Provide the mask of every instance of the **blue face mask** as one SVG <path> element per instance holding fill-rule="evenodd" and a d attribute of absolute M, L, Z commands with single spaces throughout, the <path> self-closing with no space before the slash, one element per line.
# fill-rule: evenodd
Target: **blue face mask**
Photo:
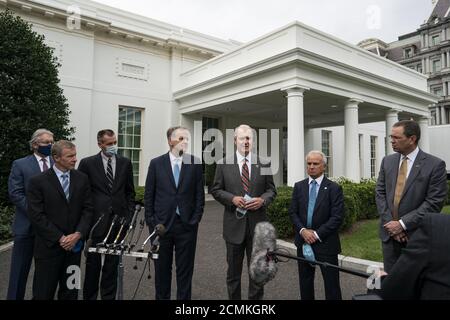
<path fill-rule="evenodd" d="M 48 156 L 50 156 L 51 152 L 52 144 L 50 144 L 43 146 L 39 145 L 37 151 L 39 153 L 47 157 Z"/>
<path fill-rule="evenodd" d="M 113 146 L 107 146 L 104 151 L 105 155 L 110 156 L 112 156 L 117 154 L 117 146 L 115 145 L 111 145 Z"/>

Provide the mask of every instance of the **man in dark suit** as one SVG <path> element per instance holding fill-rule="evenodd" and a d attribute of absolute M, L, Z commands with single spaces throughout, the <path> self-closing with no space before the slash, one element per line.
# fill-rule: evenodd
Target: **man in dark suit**
<path fill-rule="evenodd" d="M 115 133 L 109 129 L 98 131 L 97 142 L 101 151 L 97 154 L 81 160 L 78 169 L 89 177 L 94 208 L 93 224 L 103 216 L 100 222 L 93 231 L 91 243 L 96 244 L 103 241 L 106 236 L 112 221 L 113 216 L 117 215 L 130 221 L 134 210 L 134 200 L 135 196 L 132 165 L 130 160 L 117 154 L 117 141 Z M 101 263 L 101 255 L 96 253 L 89 253 L 86 260 L 86 265 L 83 295 L 84 300 L 96 300 L 98 295 L 100 274 L 101 272 L 100 289 L 101 300 L 113 300 L 116 296 L 119 257 L 114 255 L 105 255 L 103 267 Z M 115 229 L 114 235 L 119 232 Z"/>
<path fill-rule="evenodd" d="M 28 187 L 28 181 L 33 176 L 47 170 L 53 165 L 53 161 L 50 156 L 53 139 L 53 133 L 45 129 L 38 129 L 33 134 L 30 141 L 30 146 L 33 154 L 17 160 L 13 162 L 8 182 L 8 186 L 9 198 L 16 208 L 12 229 L 14 238 L 14 242 L 11 259 L 11 264 L 8 289 L 7 300 L 23 300 L 25 293 L 27 280 L 33 256 L 34 240 L 34 234 L 27 213 L 27 205 L 26 194 Z"/>
<path fill-rule="evenodd" d="M 81 254 L 81 241 L 87 236 L 92 216 L 92 206 L 89 181 L 85 174 L 74 169 L 77 160 L 75 145 L 68 141 L 62 140 L 55 143 L 52 147 L 52 156 L 55 163 L 52 168 L 31 178 L 29 182 L 29 187 L 27 192 L 28 208 L 28 214 L 35 233 L 35 245 L 34 249 L 35 271 L 33 283 L 33 298 L 37 300 L 49 300 L 53 299 L 59 283 L 58 294 L 58 300 L 77 300 L 81 279 L 81 275 L 79 270 Z"/>
<path fill-rule="evenodd" d="M 340 241 L 338 231 L 343 220 L 344 210 L 343 193 L 341 187 L 324 176 L 326 165 L 326 157 L 321 151 L 310 151 L 306 157 L 308 178 L 296 183 L 294 187 L 289 213 L 295 229 L 295 243 L 297 247 L 297 255 L 313 261 L 315 260 L 329 263 L 338 266 L 338 255 L 341 251 Z M 307 263 L 298 261 L 300 293 L 302 300 L 314 300 L 314 285 L 315 267 Z M 324 281 L 325 291 L 326 300 L 341 300 L 341 293 L 338 270 L 321 266 L 321 270 Z"/>
<path fill-rule="evenodd" d="M 380 235 L 382 243 L 384 269 L 388 274 L 399 256 L 408 239 L 419 225 L 424 215 L 431 212 L 439 213 L 445 203 L 447 195 L 446 167 L 445 162 L 438 158 L 424 152 L 417 147 L 420 139 L 420 126 L 413 120 L 403 120 L 394 124 L 390 136 L 393 150 L 397 153 L 385 157 L 382 161 L 376 188 L 376 201 L 378 212 L 380 216 Z"/>
<path fill-rule="evenodd" d="M 235 129 L 234 140 L 237 149 L 236 153 L 226 158 L 224 162 L 217 163 L 216 171 L 211 193 L 216 200 L 224 205 L 223 230 L 223 237 L 226 243 L 227 259 L 228 268 L 227 273 L 227 287 L 229 299 L 236 300 L 241 299 L 241 278 L 244 255 L 247 254 L 247 265 L 250 266 L 254 230 L 257 223 L 263 221 L 267 221 L 266 209 L 276 196 L 276 191 L 269 163 L 263 164 L 258 156 L 252 153 L 253 139 L 253 129 L 247 125 L 241 125 Z M 248 298 L 254 300 L 263 298 L 264 288 L 256 283 L 250 277 L 249 284 Z"/>
<path fill-rule="evenodd" d="M 450 299 L 450 254 L 450 216 L 441 214 L 431 213 L 427 213 L 423 218 L 420 226 L 410 238 L 405 248 L 387 276 L 381 281 L 381 290 L 380 294 L 383 299 L 415 299 L 430 300 Z"/>
<path fill-rule="evenodd" d="M 177 290 L 177 300 L 190 300 L 196 247 L 198 226 L 203 214 L 204 204 L 204 193 L 202 169 L 200 160 L 186 153 L 188 145 L 189 133 L 187 129 L 182 127 L 172 127 L 167 130 L 167 137 L 170 150 L 169 152 L 151 160 L 148 171 L 145 188 L 145 217 L 151 233 L 158 224 L 163 224 L 167 232 L 160 240 L 159 259 L 155 260 L 155 287 L 157 300 L 167 300 L 171 298 L 171 288 L 173 252 L 175 248 L 175 255 Z"/>

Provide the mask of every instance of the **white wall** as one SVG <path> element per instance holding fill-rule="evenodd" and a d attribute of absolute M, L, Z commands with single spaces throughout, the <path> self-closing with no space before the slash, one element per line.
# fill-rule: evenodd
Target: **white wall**
<path fill-rule="evenodd" d="M 446 125 L 432 126 L 429 127 L 430 152 L 430 153 L 444 160 L 446 163 L 447 172 L 450 172 L 450 144 L 449 140 L 450 136 L 450 124 Z"/>

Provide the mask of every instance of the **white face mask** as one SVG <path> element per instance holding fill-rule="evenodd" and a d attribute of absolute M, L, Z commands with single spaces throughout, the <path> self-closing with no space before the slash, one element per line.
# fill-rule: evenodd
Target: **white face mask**
<path fill-rule="evenodd" d="M 116 155 L 118 150 L 116 145 L 111 145 L 113 146 L 108 146 L 106 147 L 104 152 L 107 156 L 111 156 Z"/>

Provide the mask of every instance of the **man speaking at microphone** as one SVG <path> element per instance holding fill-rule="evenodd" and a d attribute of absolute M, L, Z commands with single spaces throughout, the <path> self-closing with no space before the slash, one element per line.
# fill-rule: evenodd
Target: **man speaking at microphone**
<path fill-rule="evenodd" d="M 82 159 L 78 169 L 89 177 L 94 207 L 93 225 L 103 215 L 102 219 L 92 232 L 92 244 L 96 244 L 102 241 L 107 234 L 114 215 L 125 218 L 130 221 L 134 211 L 134 201 L 135 193 L 134 189 L 132 165 L 130 160 L 117 154 L 117 140 L 113 131 L 108 129 L 98 131 L 97 138 L 98 147 L 102 150 L 95 155 Z M 105 255 L 103 267 L 101 261 L 101 255 L 97 253 L 89 253 L 86 260 L 86 267 L 83 294 L 84 300 L 96 300 L 98 295 L 100 274 L 101 272 L 100 289 L 101 300 L 114 300 L 116 296 L 119 257 L 114 255 Z M 117 234 L 118 230 L 112 233 Z"/>
<path fill-rule="evenodd" d="M 297 247 L 297 255 L 312 261 L 327 262 L 334 265 L 338 265 L 338 255 L 341 249 L 338 230 L 343 221 L 344 207 L 342 187 L 323 176 L 326 166 L 326 157 L 321 151 L 310 151 L 306 157 L 308 178 L 296 183 L 294 187 L 289 213 L 295 229 L 295 243 Z M 314 300 L 314 283 L 315 267 L 307 263 L 298 261 L 300 293 L 302 300 Z M 333 268 L 321 267 L 325 288 L 325 295 L 327 300 L 342 300 L 339 279 L 339 271 Z"/>
<path fill-rule="evenodd" d="M 196 247 L 198 225 L 202 217 L 204 206 L 204 196 L 203 177 L 201 161 L 193 156 L 186 153 L 189 141 L 189 132 L 186 128 L 178 126 L 167 129 L 167 139 L 170 148 L 169 152 L 151 160 L 148 171 L 145 189 L 145 217 L 151 233 L 161 223 L 166 229 L 164 236 L 160 236 L 159 257 L 155 262 L 155 287 L 157 300 L 169 300 L 171 296 L 173 251 L 175 248 L 176 279 L 177 285 L 177 300 L 191 300 L 192 280 Z"/>

